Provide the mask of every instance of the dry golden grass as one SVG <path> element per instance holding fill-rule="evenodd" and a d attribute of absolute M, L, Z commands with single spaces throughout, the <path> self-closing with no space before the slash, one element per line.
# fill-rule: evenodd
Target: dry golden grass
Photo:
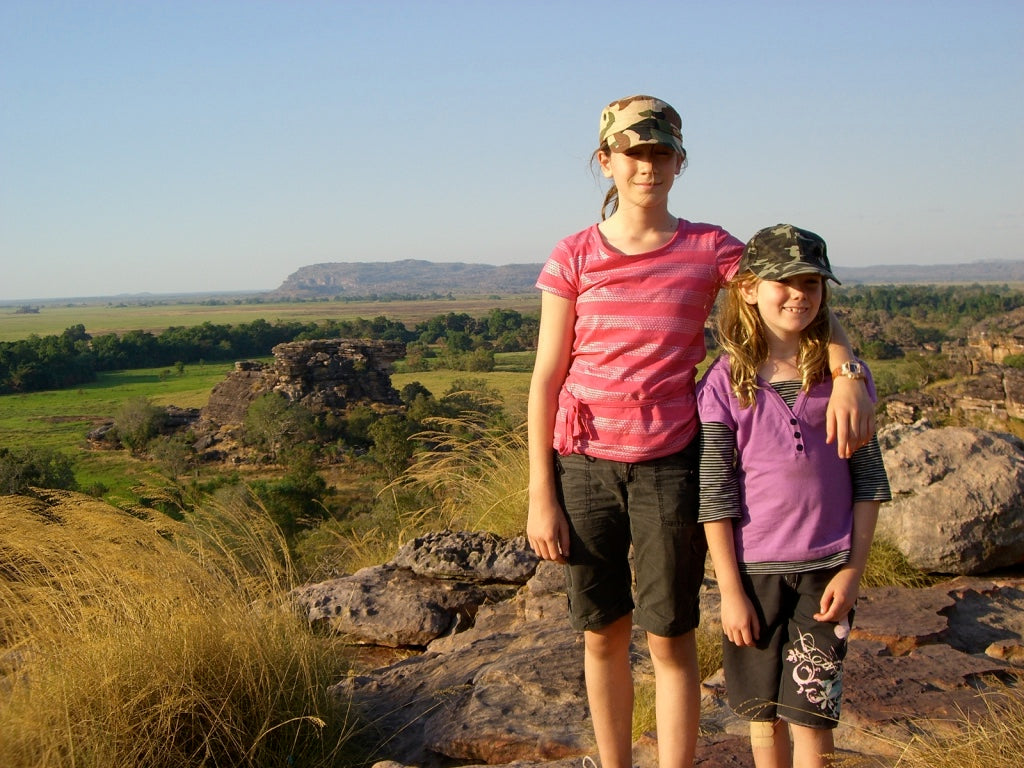
<path fill-rule="evenodd" d="M 63 492 L 40 492 L 37 498 L 0 496 L 0 675 L 0 764 L 6 768 L 125 767 L 336 765 L 346 734 L 345 718 L 327 698 L 327 688 L 343 671 L 337 659 L 284 604 L 290 571 L 278 533 L 257 510 L 220 508 L 182 523 L 128 515 L 89 497 Z"/>
<path fill-rule="evenodd" d="M 489 427 L 466 415 L 458 419 L 439 419 L 434 422 L 434 429 L 417 437 L 435 447 L 417 455 L 413 464 L 399 480 L 401 484 L 429 492 L 436 501 L 435 507 L 422 513 L 442 522 L 445 527 L 487 531 L 510 537 L 524 534 L 527 513 L 528 461 L 526 424 L 511 430 L 500 427 Z"/>
<path fill-rule="evenodd" d="M 1018 768 L 1024 760 L 1024 692 L 1018 688 L 1006 688 L 981 695 L 986 703 L 986 715 L 983 719 L 964 717 L 951 724 L 919 723 L 920 732 L 912 736 L 897 760 L 893 764 L 893 768 Z"/>
<path fill-rule="evenodd" d="M 923 588 L 939 582 L 940 578 L 932 576 L 913 567 L 895 544 L 877 536 L 872 543 L 864 574 L 861 581 L 861 588 L 888 586 L 899 586 L 911 588 Z"/>
<path fill-rule="evenodd" d="M 908 727 L 905 740 L 889 744 L 896 756 L 889 758 L 862 757 L 855 755 L 837 756 L 830 765 L 837 768 L 1019 768 L 1024 754 L 1024 692 L 1018 687 L 998 687 L 978 695 L 984 704 L 983 715 L 964 715 L 943 721 L 916 721 Z"/>
<path fill-rule="evenodd" d="M 486 531 L 509 537 L 524 534 L 527 509 L 528 467 L 525 424 L 515 429 L 487 425 L 483 415 L 467 413 L 459 418 L 434 419 L 430 430 L 413 438 L 431 447 L 416 454 L 410 467 L 380 491 L 374 513 L 353 524 L 342 525 L 330 522 L 320 527 L 317 538 L 335 548 L 334 570 L 351 573 L 363 567 L 380 564 L 391 558 L 403 543 L 425 533 L 444 529 Z"/>

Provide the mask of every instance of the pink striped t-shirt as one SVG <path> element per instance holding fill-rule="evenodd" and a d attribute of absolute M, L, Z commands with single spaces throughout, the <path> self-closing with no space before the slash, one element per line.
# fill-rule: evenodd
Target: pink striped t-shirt
<path fill-rule="evenodd" d="M 569 370 L 561 391 L 554 428 L 554 448 L 561 454 L 577 453 L 624 462 L 636 462 L 668 456 L 683 449 L 695 436 L 698 426 L 694 389 L 695 367 L 705 357 L 704 326 L 720 287 L 734 275 L 744 245 L 720 227 L 680 220 L 676 234 L 665 246 L 645 254 L 625 255 L 605 244 L 596 224 L 559 242 L 543 269 L 535 286 L 575 303 L 576 322 Z"/>

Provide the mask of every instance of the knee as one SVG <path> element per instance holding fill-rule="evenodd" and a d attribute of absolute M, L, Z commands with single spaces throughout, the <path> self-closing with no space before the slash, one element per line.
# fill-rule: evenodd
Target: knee
<path fill-rule="evenodd" d="M 673 637 L 665 637 L 648 634 L 648 647 L 654 664 L 670 664 L 674 666 L 690 666 L 696 664 L 696 646 L 695 635 L 692 631 L 684 635 Z"/>
<path fill-rule="evenodd" d="M 750 739 L 751 747 L 755 749 L 770 749 L 774 748 L 776 731 L 781 721 L 751 721 L 749 725 L 750 727 Z"/>
<path fill-rule="evenodd" d="M 589 630 L 584 632 L 584 640 L 587 653 L 597 658 L 607 658 L 628 654 L 632 636 L 632 622 L 627 617 L 598 630 Z"/>

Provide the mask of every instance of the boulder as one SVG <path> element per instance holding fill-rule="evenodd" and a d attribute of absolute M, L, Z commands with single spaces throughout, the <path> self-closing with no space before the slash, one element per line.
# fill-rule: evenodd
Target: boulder
<path fill-rule="evenodd" d="M 324 625 L 355 642 L 396 647 L 423 647 L 442 636 L 464 631 L 474 625 L 479 606 L 510 599 L 537 571 L 538 560 L 522 537 L 508 540 L 486 532 L 430 532 L 403 545 L 390 563 L 362 569 L 354 574 L 298 588 L 292 592 L 292 597 L 311 623 Z M 538 583 L 548 586 L 550 577 Z"/>
<path fill-rule="evenodd" d="M 527 545 L 525 537 L 506 539 L 489 533 L 444 531 L 429 533 L 402 546 L 393 561 L 396 566 L 406 568 L 421 576 L 446 579 L 467 579 L 474 582 L 500 582 L 525 584 L 537 569 L 538 559 Z"/>
<path fill-rule="evenodd" d="M 1024 563 L 1024 442 L 1010 435 L 974 429 L 953 427 L 927 430 L 909 434 L 883 454 L 893 493 L 893 502 L 882 505 L 876 535 L 887 538 L 901 550 L 913 566 L 927 572 L 974 575 Z"/>
<path fill-rule="evenodd" d="M 568 626 L 564 592 L 549 592 L 549 585 L 565 589 L 552 572 L 560 573 L 562 569 L 547 563 L 514 599 L 480 608 L 474 626 L 430 644 L 425 653 L 341 681 L 331 690 L 346 706 L 351 705 L 364 721 L 373 723 L 381 747 L 378 757 L 418 766 L 440 765 L 454 761 L 502 764 L 525 760 L 550 761 L 581 755 L 593 750 L 583 678 L 582 637 Z"/>
<path fill-rule="evenodd" d="M 430 641 L 471 625 L 479 606 L 487 601 L 510 597 L 515 588 L 420 576 L 407 569 L 388 564 L 365 568 L 352 575 L 298 588 L 291 595 L 304 610 L 311 624 L 324 625 L 355 642 L 400 647 L 425 647 Z"/>

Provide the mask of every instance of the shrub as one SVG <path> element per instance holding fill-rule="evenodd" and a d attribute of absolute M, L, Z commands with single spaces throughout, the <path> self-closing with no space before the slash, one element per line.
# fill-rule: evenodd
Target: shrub
<path fill-rule="evenodd" d="M 30 487 L 61 489 L 76 489 L 72 460 L 56 450 L 40 447 L 30 447 L 21 450 L 0 448 L 0 494 L 18 494 Z"/>
<path fill-rule="evenodd" d="M 941 723 L 918 722 L 907 736 L 907 744 L 901 744 L 898 765 L 902 768 L 1017 768 L 1024 753 L 1024 693 L 1018 688 L 1006 687 L 983 694 L 987 710 L 984 717 L 971 717 L 961 714 Z"/>
<path fill-rule="evenodd" d="M 280 453 L 288 451 L 293 446 L 310 440 L 314 434 L 314 421 L 312 413 L 300 404 L 291 402 L 275 392 L 269 392 L 255 399 L 247 409 L 243 423 L 243 438 L 246 443 L 267 452 L 272 460 L 276 461 Z"/>
<path fill-rule="evenodd" d="M 118 409 L 114 416 L 114 425 L 119 440 L 131 453 L 136 454 L 140 453 L 157 433 L 164 413 L 159 407 L 152 404 L 148 398 L 142 397 L 135 397 L 124 402 Z"/>
<path fill-rule="evenodd" d="M 1012 368 L 1019 369 L 1024 368 L 1024 354 L 1015 354 L 1011 355 L 1007 355 L 1002 361 L 1002 365 Z"/>

